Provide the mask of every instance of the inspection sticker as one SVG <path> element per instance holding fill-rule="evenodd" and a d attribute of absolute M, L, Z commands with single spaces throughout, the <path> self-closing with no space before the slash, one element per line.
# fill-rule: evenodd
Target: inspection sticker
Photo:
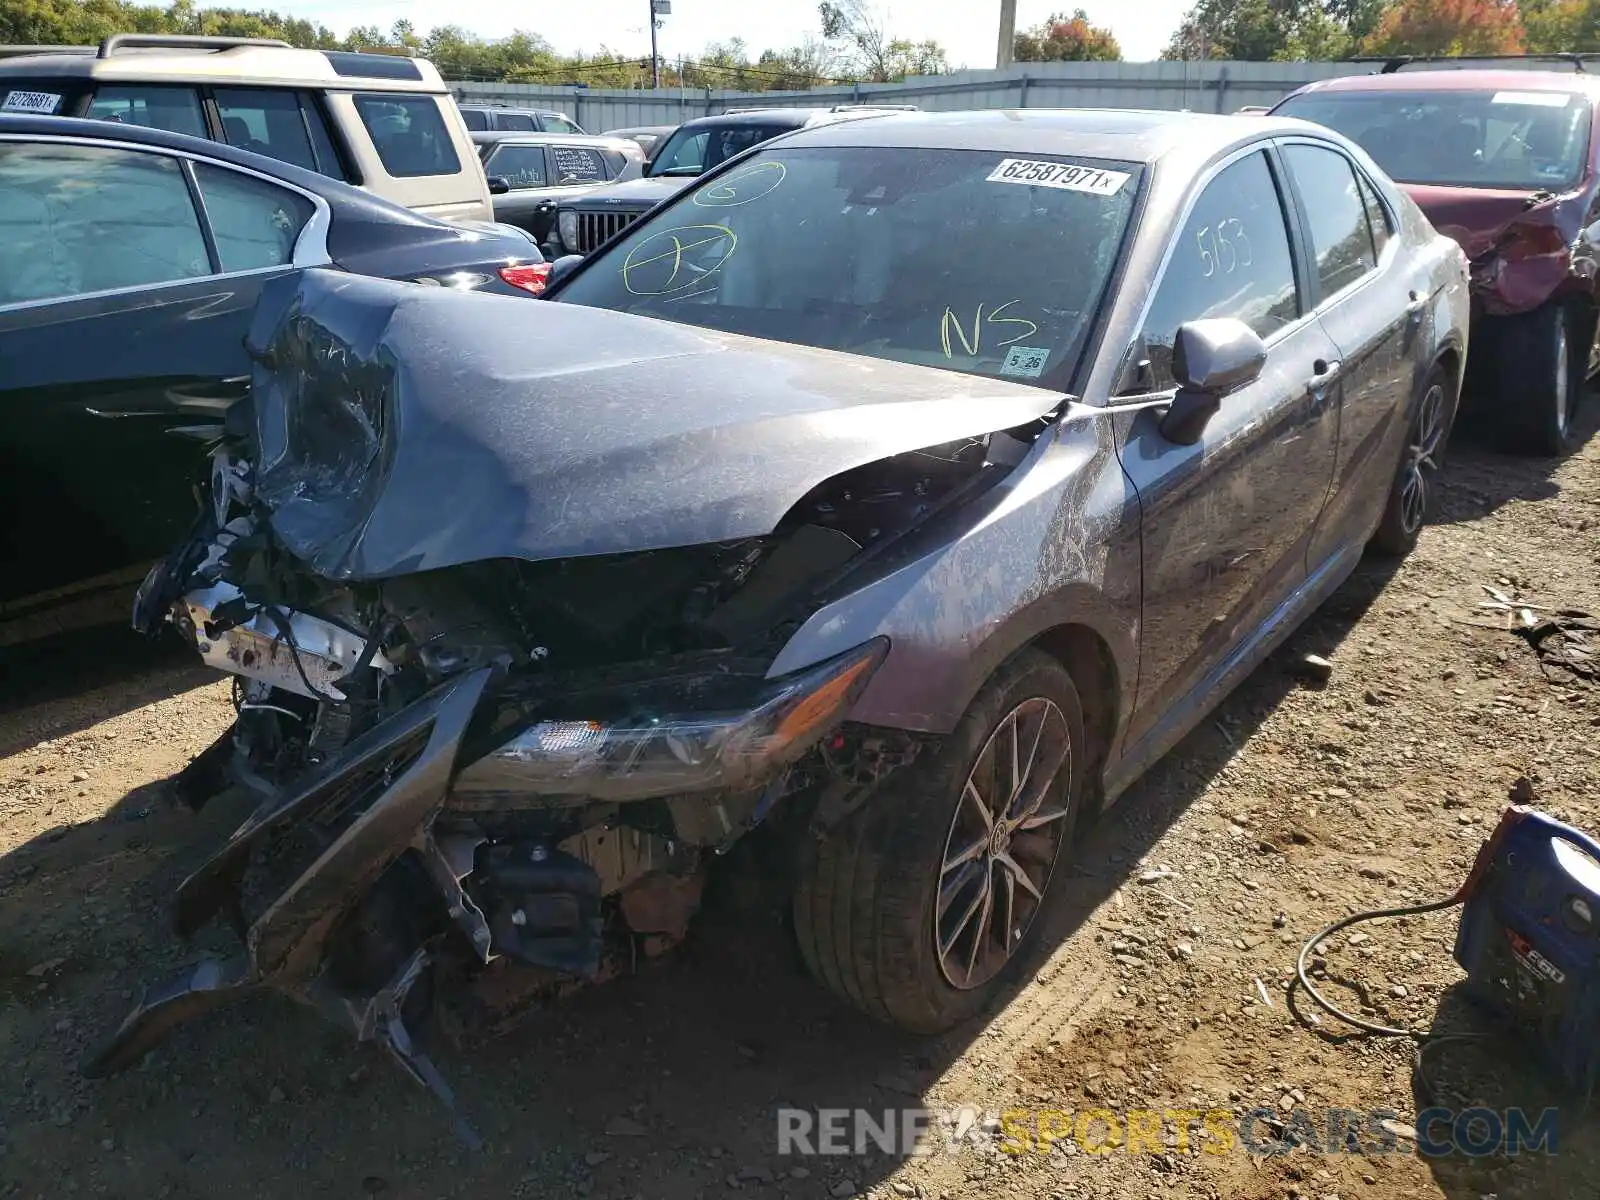
<path fill-rule="evenodd" d="M 1494 94 L 1491 102 L 1495 104 L 1509 104 L 1548 107 L 1566 107 L 1572 98 L 1571 94 L 1563 92 L 1521 91 L 1502 91 Z"/>
<path fill-rule="evenodd" d="M 1001 374 L 1036 378 L 1042 374 L 1050 354 L 1049 348 L 1036 348 L 1013 346 L 1009 350 L 1001 369 Z"/>
<path fill-rule="evenodd" d="M 61 103 L 62 95 L 53 93 L 14 90 L 7 93 L 3 103 L 0 103 L 0 112 L 20 112 L 42 114 L 53 114 Z"/>
<path fill-rule="evenodd" d="M 988 176 L 986 181 L 1041 186 L 1104 195 L 1114 195 L 1130 177 L 1127 173 L 1050 161 L 1011 159 L 1003 159 Z"/>

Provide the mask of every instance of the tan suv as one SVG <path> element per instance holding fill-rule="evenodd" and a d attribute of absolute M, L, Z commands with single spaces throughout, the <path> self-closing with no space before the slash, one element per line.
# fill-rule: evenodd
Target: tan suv
<path fill-rule="evenodd" d="M 451 221 L 492 220 L 491 194 L 475 148 L 452 95 L 431 62 L 389 55 L 296 49 L 274 40 L 170 35 L 119 34 L 94 47 L 0 47 L 0 112 L 78 116 L 142 125 L 208 138 L 286 161 L 362 187 L 409 208 Z"/>

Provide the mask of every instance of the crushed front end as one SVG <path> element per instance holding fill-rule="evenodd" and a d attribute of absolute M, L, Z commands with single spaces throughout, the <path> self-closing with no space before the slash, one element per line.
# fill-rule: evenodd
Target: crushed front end
<path fill-rule="evenodd" d="M 518 567 L 510 564 L 346 588 L 292 570 L 251 511 L 248 464 L 227 464 L 233 499 L 205 540 L 153 571 L 138 597 L 141 622 L 167 621 L 191 640 L 204 660 L 234 676 L 236 725 L 175 781 L 178 796 L 198 808 L 224 786 L 249 788 L 259 798 L 253 815 L 177 891 L 175 928 L 186 938 L 220 918 L 241 938 L 231 961 L 202 961 L 153 988 L 85 1067 L 94 1076 L 127 1067 L 176 1024 L 250 989 L 274 989 L 319 1010 L 364 1040 L 375 1040 L 449 1104 L 451 1093 L 421 1049 L 419 1034 L 438 1015 L 461 1034 L 496 1031 L 530 1002 L 609 975 L 680 941 L 699 903 L 707 863 L 814 777 L 817 743 L 835 731 L 888 649 L 881 639 L 782 679 L 765 678 L 765 663 L 727 648 L 681 648 L 658 657 L 611 661 L 592 643 L 575 655 L 520 634 L 517 612 L 490 601 L 492 577 L 514 593 Z"/>
<path fill-rule="evenodd" d="M 188 539 L 148 575 L 135 600 L 134 624 L 148 632 L 174 626 L 209 664 L 232 676 L 236 719 L 229 732 L 174 779 L 176 797 L 196 809 L 231 787 L 254 797 L 254 813 L 178 888 L 173 919 L 183 938 L 220 919 L 240 938 L 234 958 L 204 961 L 155 986 L 84 1067 L 95 1076 L 126 1068 L 175 1025 L 249 990 L 276 990 L 385 1046 L 412 1076 L 451 1103 L 450 1091 L 422 1050 L 429 1027 L 467 1036 L 496 1032 L 528 1005 L 660 954 L 686 935 L 711 862 L 783 806 L 857 776 L 878 760 L 846 718 L 890 650 L 882 636 L 779 677 L 768 672 L 791 631 L 859 569 L 890 570 L 900 542 L 1008 473 L 1023 443 L 1011 434 L 969 436 L 843 468 L 789 499 L 775 522 L 745 490 L 710 538 L 608 553 L 556 554 L 581 520 L 551 521 L 526 494 L 541 489 L 557 499 L 569 457 L 535 445 L 520 460 L 442 401 L 444 389 L 406 375 L 407 350 L 433 363 L 432 332 L 464 324 L 441 298 L 371 281 L 310 281 L 267 304 L 252 335 L 253 390 L 215 440 L 209 502 Z M 456 483 L 416 464 L 442 452 L 461 465 L 469 427 L 479 468 Z M 639 511 L 585 502 L 591 546 Z M 592 480 L 603 498 L 645 473 L 626 443 L 613 481 Z M 861 454 L 862 441 L 819 426 L 817 453 Z M 651 438 L 664 506 L 686 476 L 661 464 L 663 435 Z M 530 510 L 496 533 L 508 497 L 521 492 Z M 463 495 L 482 503 L 493 470 L 500 506 L 463 510 Z M 807 455 L 785 423 L 790 470 Z M 430 315 L 406 332 L 415 305 Z M 519 379 L 518 402 L 540 386 Z"/>

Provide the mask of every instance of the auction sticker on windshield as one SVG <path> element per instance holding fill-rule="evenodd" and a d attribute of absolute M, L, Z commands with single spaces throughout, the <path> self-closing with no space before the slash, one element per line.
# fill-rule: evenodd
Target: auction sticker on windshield
<path fill-rule="evenodd" d="M 1495 104 L 1512 104 L 1562 108 L 1566 107 L 1572 97 L 1570 93 L 1557 92 L 1502 91 L 1494 94 L 1491 102 Z"/>
<path fill-rule="evenodd" d="M 1127 173 L 1050 161 L 1011 159 L 1003 159 L 987 177 L 987 181 L 1039 186 L 1104 195 L 1114 195 L 1130 177 Z"/>
<path fill-rule="evenodd" d="M 33 91 L 21 91 L 15 90 L 7 93 L 3 102 L 0 102 L 0 111 L 42 114 L 54 114 L 62 99 L 61 94 Z"/>

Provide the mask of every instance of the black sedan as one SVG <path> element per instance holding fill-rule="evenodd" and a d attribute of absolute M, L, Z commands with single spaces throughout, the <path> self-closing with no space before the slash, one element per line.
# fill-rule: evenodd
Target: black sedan
<path fill-rule="evenodd" d="M 549 269 L 535 243 L 515 229 L 444 224 L 320 175 L 226 146 L 153 129 L 56 118 L 0 116 L 0 510 L 6 513 L 0 580 L 0 646 L 73 625 L 126 616 L 128 585 L 180 535 L 193 516 L 195 442 L 178 431 L 216 423 L 222 410 L 246 388 L 250 367 L 244 344 L 261 287 L 272 278 L 317 266 L 466 290 L 537 295 Z"/>

